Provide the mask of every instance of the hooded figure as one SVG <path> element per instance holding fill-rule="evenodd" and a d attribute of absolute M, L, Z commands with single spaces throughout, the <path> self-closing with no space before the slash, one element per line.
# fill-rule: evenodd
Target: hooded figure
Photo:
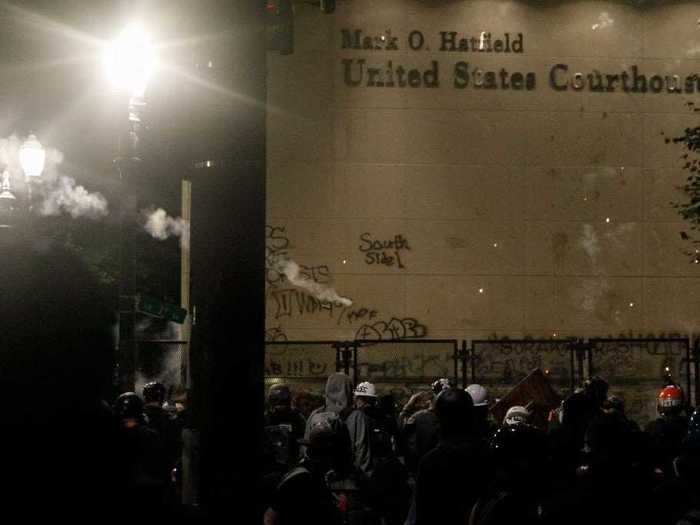
<path fill-rule="evenodd" d="M 311 413 L 306 425 L 305 439 L 309 438 L 311 428 L 319 422 L 324 421 L 336 426 L 342 426 L 348 438 L 350 447 L 352 451 L 353 464 L 361 472 L 368 476 L 371 469 L 370 440 L 370 427 L 368 419 L 362 411 L 352 409 L 353 391 L 352 380 L 346 374 L 337 372 L 328 377 L 325 389 L 325 405 Z"/>

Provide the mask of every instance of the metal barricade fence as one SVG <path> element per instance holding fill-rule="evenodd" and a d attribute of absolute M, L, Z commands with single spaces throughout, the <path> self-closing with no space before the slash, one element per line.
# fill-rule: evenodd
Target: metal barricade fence
<path fill-rule="evenodd" d="M 464 389 L 469 383 L 479 383 L 488 388 L 492 400 L 501 397 L 537 367 L 542 371 L 559 394 L 564 397 L 591 375 L 600 375 L 611 385 L 611 394 L 619 393 L 625 399 L 630 417 L 637 419 L 642 424 L 655 416 L 655 396 L 663 385 L 666 366 L 674 380 L 682 385 L 688 399 L 697 402 L 700 389 L 699 364 L 694 358 L 700 349 L 698 340 L 692 353 L 689 338 L 664 338 L 614 339 L 609 338 L 571 339 L 473 340 L 469 346 L 466 340 L 448 339 L 423 339 L 328 341 L 274 341 L 266 343 L 265 368 L 266 386 L 284 381 L 293 391 L 313 394 L 315 404 L 321 403 L 326 379 L 332 372 L 341 371 L 348 373 L 355 383 L 370 381 L 376 384 L 379 394 L 392 393 L 398 403 L 406 400 L 413 392 L 427 388 L 436 378 L 448 377 Z"/>
<path fill-rule="evenodd" d="M 472 340 L 470 352 L 471 383 L 481 384 L 488 389 L 491 399 L 503 397 L 507 393 L 519 382 L 535 369 L 540 368 L 554 388 L 562 395 L 572 390 L 581 376 L 580 365 L 583 355 L 580 351 L 580 340 L 576 339 L 555 340 L 551 339 L 541 340 L 530 339 L 516 340 L 505 339 L 501 340 Z"/>
<path fill-rule="evenodd" d="M 357 381 L 370 381 L 377 386 L 378 391 L 386 393 L 391 392 L 397 401 L 404 400 L 417 390 L 425 389 L 438 378 L 449 378 L 457 385 L 464 364 L 459 354 L 459 341 L 451 339 L 408 339 L 404 340 L 370 341 L 357 341 Z"/>
<path fill-rule="evenodd" d="M 670 378 L 682 387 L 688 401 L 692 402 L 691 377 L 694 371 L 691 367 L 690 339 L 680 337 L 678 338 L 592 338 L 588 340 L 588 365 L 587 375 L 597 375 L 605 379 L 610 385 L 610 394 L 621 393 L 624 399 L 628 416 L 643 425 L 657 417 L 656 398 L 660 390 Z"/>

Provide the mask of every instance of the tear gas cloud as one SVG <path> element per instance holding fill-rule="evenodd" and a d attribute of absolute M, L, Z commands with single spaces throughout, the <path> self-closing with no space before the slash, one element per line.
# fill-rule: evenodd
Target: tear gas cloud
<path fill-rule="evenodd" d="M 348 307 L 352 305 L 352 301 L 348 298 L 340 296 L 334 289 L 307 278 L 301 275 L 301 270 L 298 264 L 291 260 L 280 258 L 273 263 L 275 270 L 286 277 L 290 284 L 296 287 L 301 288 L 320 301 L 335 303 Z"/>
<path fill-rule="evenodd" d="M 174 218 L 168 215 L 166 211 L 161 208 L 155 210 L 151 209 L 142 212 L 146 219 L 144 227 L 147 232 L 154 238 L 160 240 L 165 240 L 174 236 L 180 238 L 181 245 L 184 247 L 188 245 L 189 237 L 189 228 L 187 222 L 180 218 Z"/>
<path fill-rule="evenodd" d="M 60 176 L 55 181 L 39 208 L 39 213 L 44 216 L 54 216 L 65 212 L 74 218 L 83 217 L 96 219 L 108 215 L 108 204 L 105 198 L 99 193 L 91 193 L 81 185 L 77 185 L 73 178 L 65 176 Z"/>

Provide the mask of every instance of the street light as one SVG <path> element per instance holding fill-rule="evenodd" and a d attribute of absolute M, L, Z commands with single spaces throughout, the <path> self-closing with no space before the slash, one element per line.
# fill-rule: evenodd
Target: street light
<path fill-rule="evenodd" d="M 103 61 L 106 75 L 117 94 L 128 96 L 128 125 L 126 129 L 120 127 L 118 147 L 118 154 L 114 161 L 119 177 L 124 183 L 125 190 L 134 189 L 129 179 L 135 177 L 140 162 L 139 147 L 139 134 L 141 130 L 141 112 L 145 105 L 144 96 L 157 62 L 155 49 L 149 37 L 141 25 L 131 24 L 105 50 Z M 119 342 L 115 373 L 115 380 L 120 390 L 133 390 L 138 350 L 136 332 L 136 294 L 134 240 L 137 195 L 125 192 L 120 201 L 120 228 L 119 331 Z"/>
<path fill-rule="evenodd" d="M 32 180 L 41 176 L 44 168 L 46 155 L 45 151 L 41 144 L 37 139 L 35 135 L 31 134 L 18 150 L 19 163 L 25 177 L 26 193 L 26 202 L 25 211 L 30 211 L 32 204 Z M 18 210 L 18 200 L 11 187 L 11 173 L 7 167 L 0 176 L 0 228 L 10 228 L 16 219 L 15 215 Z"/>
<path fill-rule="evenodd" d="M 126 93 L 133 98 L 142 98 L 155 68 L 157 60 L 155 49 L 150 38 L 141 25 L 131 24 L 107 47 L 104 57 L 105 70 L 111 83 L 118 91 Z"/>
<path fill-rule="evenodd" d="M 23 171 L 28 181 L 36 177 L 40 177 L 43 171 L 45 163 L 46 155 L 45 151 L 35 135 L 31 134 L 19 149 L 19 160 Z"/>

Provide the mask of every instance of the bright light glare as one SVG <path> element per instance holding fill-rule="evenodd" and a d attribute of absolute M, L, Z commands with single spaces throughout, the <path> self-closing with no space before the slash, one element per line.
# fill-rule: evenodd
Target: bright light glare
<path fill-rule="evenodd" d="M 114 42 L 107 47 L 104 57 L 104 66 L 108 77 L 116 89 L 127 93 L 134 97 L 143 97 L 151 76 L 155 68 L 157 60 L 156 52 L 150 38 L 141 26 L 135 24 L 127 27 Z"/>
<path fill-rule="evenodd" d="M 37 139 L 35 135 L 31 134 L 19 149 L 19 156 L 20 164 L 24 172 L 27 177 L 40 177 L 44 168 L 46 154 L 41 144 Z"/>

